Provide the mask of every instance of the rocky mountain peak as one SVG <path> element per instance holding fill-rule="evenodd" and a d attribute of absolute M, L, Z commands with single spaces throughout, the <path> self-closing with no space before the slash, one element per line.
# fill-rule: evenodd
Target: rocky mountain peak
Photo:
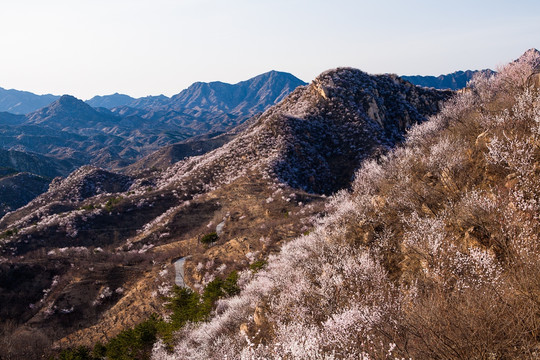
<path fill-rule="evenodd" d="M 536 56 L 540 56 L 540 51 L 538 49 L 534 48 L 531 48 L 526 51 L 525 52 L 522 56 L 525 56 L 533 54 Z"/>
<path fill-rule="evenodd" d="M 270 71 L 245 81 L 240 82 L 236 84 L 231 84 L 220 82 L 213 82 L 207 83 L 197 82 L 171 98 L 172 106 L 176 109 L 190 108 L 193 109 L 203 109 L 234 114 L 243 116 L 248 115 L 253 115 L 266 109 L 270 106 L 277 103 L 297 87 L 306 83 L 290 74 L 282 72 Z"/>
<path fill-rule="evenodd" d="M 83 101 L 73 96 L 69 95 L 62 95 L 59 99 L 49 105 L 46 109 L 50 109 L 51 112 L 55 110 L 59 111 L 80 112 L 91 112 L 96 111 L 92 107 L 88 105 Z"/>
<path fill-rule="evenodd" d="M 181 162 L 166 171 L 159 183 L 165 186 L 193 177 L 204 176 L 206 182 L 222 182 L 240 175 L 247 169 L 259 168 L 290 186 L 311 192 L 330 194 L 348 185 L 354 172 L 362 160 L 392 146 L 403 138 L 404 132 L 410 125 L 424 121 L 427 116 L 436 113 L 443 101 L 453 94 L 452 92 L 418 88 L 394 75 L 370 75 L 356 69 L 340 68 L 323 73 L 307 87 L 299 87 L 277 105 L 269 109 L 233 140 L 222 147 L 208 154 Z"/>
<path fill-rule="evenodd" d="M 102 116 L 93 108 L 84 102 L 70 95 L 63 95 L 57 100 L 45 107 L 27 115 L 28 122 L 36 124 L 46 123 L 48 125 L 55 127 L 66 125 L 62 122 L 70 120 L 79 122 L 82 121 L 81 125 L 84 124 L 84 120 L 96 121 Z"/>

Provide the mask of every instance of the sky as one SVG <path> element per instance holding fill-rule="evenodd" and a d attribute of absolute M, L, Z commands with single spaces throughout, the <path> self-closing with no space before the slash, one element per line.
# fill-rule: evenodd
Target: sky
<path fill-rule="evenodd" d="M 494 68 L 518 57 L 529 48 L 540 48 L 540 1 L 536 0 L 466 0 L 441 1 L 425 0 L 324 0 L 16 0 L 2 0 L 0 6 L 0 86 L 39 93 L 70 94 L 82 99 L 119 92 L 136 97 L 162 94 L 172 96 L 196 81 L 220 81 L 235 83 L 271 70 L 290 72 L 308 83 L 326 69 L 342 66 L 354 67 L 370 73 L 395 73 L 401 75 L 436 75 L 449 73 L 457 70 Z"/>

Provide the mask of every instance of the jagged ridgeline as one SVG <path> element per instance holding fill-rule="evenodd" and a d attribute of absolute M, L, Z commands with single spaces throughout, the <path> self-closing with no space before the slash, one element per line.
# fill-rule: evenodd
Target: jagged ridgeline
<path fill-rule="evenodd" d="M 184 159 L 167 168 L 141 172 L 135 167 L 130 175 L 118 174 L 89 166 L 83 167 L 63 179 L 55 180 L 48 191 L 18 210 L 7 214 L 0 220 L 0 252 L 5 268 L 24 275 L 24 281 L 5 286 L 4 319 L 10 320 L 10 339 L 40 339 L 37 347 L 88 345 L 102 342 L 145 319 L 155 312 L 163 314 L 163 296 L 173 283 L 171 260 L 188 255 L 192 256 L 185 261 L 186 281 L 193 289 L 201 289 L 234 270 L 261 267 L 270 253 L 275 253 L 284 243 L 309 231 L 324 208 L 328 195 L 350 186 L 355 172 L 367 158 L 378 158 L 402 140 L 407 129 L 437 113 L 453 92 L 419 88 L 393 75 L 370 75 L 355 69 L 341 68 L 323 73 L 309 85 L 299 87 L 278 104 L 246 122 L 242 127 L 224 135 L 229 136 L 222 146 L 205 154 Z M 173 157 L 170 151 L 154 153 L 151 162 L 165 165 L 169 160 L 160 161 L 160 156 Z M 215 232 L 210 246 L 201 241 Z M 39 281 L 32 281 L 39 272 Z"/>

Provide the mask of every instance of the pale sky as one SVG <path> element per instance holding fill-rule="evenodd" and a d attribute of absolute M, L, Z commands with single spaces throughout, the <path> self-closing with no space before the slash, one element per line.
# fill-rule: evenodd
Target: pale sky
<path fill-rule="evenodd" d="M 516 58 L 529 48 L 540 48 L 540 0 L 489 1 L 381 0 L 376 1 L 358 0 L 133 0 L 0 0 L 0 87 L 31 91 L 36 93 L 71 94 L 82 99 L 119 92 L 136 97 L 162 94 L 172 96 L 196 81 L 221 81 L 235 83 L 270 70 L 287 71 L 308 82 L 324 70 L 341 66 L 352 66 L 371 73 L 384 73 L 436 75 L 469 69 L 493 68 Z"/>

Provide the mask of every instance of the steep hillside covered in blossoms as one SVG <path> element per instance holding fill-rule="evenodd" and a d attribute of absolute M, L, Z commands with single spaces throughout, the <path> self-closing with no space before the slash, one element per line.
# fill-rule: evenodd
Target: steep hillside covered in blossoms
<path fill-rule="evenodd" d="M 256 272 L 247 270 L 240 275 L 240 294 L 218 302 L 213 318 L 206 322 L 188 324 L 177 333 L 174 351 L 170 352 L 160 342 L 153 348 L 154 359 L 445 359 L 532 359 L 540 357 L 539 323 L 540 319 L 540 203 L 540 53 L 531 49 L 519 59 L 501 68 L 496 76 L 478 75 L 467 90 L 447 103 L 442 112 L 409 131 L 406 144 L 376 161 L 367 161 L 357 173 L 351 191 L 343 191 L 332 197 L 327 207 L 328 214 L 314 230 L 284 245 L 278 254 L 271 255 L 265 268 Z"/>

